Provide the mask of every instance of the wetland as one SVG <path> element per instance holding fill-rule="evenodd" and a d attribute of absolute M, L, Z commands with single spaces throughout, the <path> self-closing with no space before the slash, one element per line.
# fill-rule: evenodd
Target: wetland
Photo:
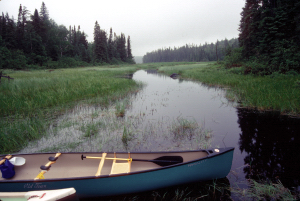
<path fill-rule="evenodd" d="M 214 182 L 204 185 L 210 192 L 220 188 L 214 186 L 222 186 L 225 182 L 227 187 L 234 189 L 249 189 L 247 180 L 279 182 L 292 191 L 298 189 L 300 176 L 298 170 L 300 166 L 298 153 L 300 141 L 300 119 L 295 117 L 297 109 L 266 111 L 258 108 L 246 107 L 245 102 L 236 92 L 223 85 L 217 84 L 213 85 L 206 82 L 195 81 L 195 72 L 202 65 L 208 66 L 206 71 L 211 71 L 211 67 L 207 64 L 168 64 L 138 65 L 121 69 L 115 68 L 108 69 L 98 68 L 90 69 L 84 68 L 79 70 L 83 80 L 92 80 L 90 84 L 86 82 L 76 85 L 80 92 L 76 92 L 75 98 L 62 98 L 68 95 L 68 86 L 73 91 L 72 86 L 81 79 L 64 76 L 63 82 L 64 90 L 45 89 L 51 98 L 48 102 L 48 106 L 34 102 L 27 104 L 20 110 L 10 110 L 2 117 L 1 137 L 2 141 L 10 139 L 8 133 L 14 134 L 15 147 L 23 147 L 18 149 L 2 145 L 2 154 L 12 151 L 26 153 L 38 152 L 105 151 L 160 151 L 197 149 L 215 147 L 235 147 L 234 157 L 231 172 L 221 184 Z M 57 76 L 42 73 L 37 76 L 40 82 L 41 77 L 45 76 L 44 80 L 60 80 L 55 77 L 60 75 L 64 72 L 57 72 Z M 168 192 L 176 191 L 174 197 L 183 198 L 190 198 L 185 190 L 179 191 L 167 189 Z M 15 92 L 16 97 L 19 85 L 11 86 L 13 83 L 4 83 L 1 87 L 13 87 L 9 89 Z M 62 102 L 55 102 L 55 96 L 49 91 L 57 91 Z M 230 195 L 230 191 L 217 190 L 221 196 Z M 202 198 L 203 192 L 194 189 L 197 193 L 193 198 Z M 166 194 L 156 191 L 155 195 L 151 193 L 157 199 Z M 31 77 L 23 81 L 27 81 L 29 86 L 33 86 L 31 82 L 37 80 Z M 234 200 L 238 199 L 238 193 L 232 190 L 232 196 Z M 133 73 L 132 79 L 128 79 L 121 75 Z M 169 77 L 172 73 L 176 73 L 180 76 L 175 79 Z M 190 189 L 194 188 L 187 185 L 176 189 Z M 97 86 L 87 87 L 95 82 L 99 82 Z M 21 133 L 25 133 L 28 139 L 24 140 Z M 103 92 L 96 92 L 100 85 Z M 98 78 L 108 84 L 102 85 Z M 145 195 L 134 195 L 132 199 L 136 197 L 141 197 Z M 292 77 L 291 84 L 298 78 Z M 25 79 L 23 75 L 15 75 L 20 76 L 20 80 Z M 74 84 L 67 85 L 72 79 Z M 3 98 L 1 102 L 10 102 Z M 282 115 L 288 113 L 293 115 Z M 52 79 L 47 76 L 54 76 Z"/>

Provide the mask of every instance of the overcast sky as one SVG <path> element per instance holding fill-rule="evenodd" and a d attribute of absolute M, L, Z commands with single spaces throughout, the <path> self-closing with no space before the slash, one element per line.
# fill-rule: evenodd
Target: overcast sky
<path fill-rule="evenodd" d="M 93 41 L 93 31 L 96 20 L 99 22 L 100 28 L 106 30 L 108 36 L 110 27 L 118 35 L 124 32 L 126 39 L 129 34 L 131 40 L 132 55 L 136 56 L 142 56 L 151 51 L 167 47 L 178 47 L 187 44 L 202 44 L 206 42 L 210 43 L 218 40 L 236 38 L 238 37 L 238 27 L 240 19 L 240 14 L 245 3 L 245 0 L 104 0 L 86 0 L 82 1 L 58 0 L 43 0 L 49 12 L 49 16 L 59 25 L 65 25 L 68 29 L 69 25 L 78 27 L 79 24 L 82 30 L 88 35 L 88 41 Z M 0 12 L 6 14 L 6 12 L 16 20 L 18 16 L 19 5 L 26 6 L 32 15 L 35 9 L 40 10 L 43 1 L 37 0 L 0 0 Z"/>

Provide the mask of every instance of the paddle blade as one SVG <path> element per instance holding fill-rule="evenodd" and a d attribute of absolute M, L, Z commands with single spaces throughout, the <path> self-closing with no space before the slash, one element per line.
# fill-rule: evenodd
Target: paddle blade
<path fill-rule="evenodd" d="M 183 162 L 183 158 L 180 156 L 164 156 L 157 158 L 151 161 L 156 164 L 164 167 L 165 166 L 173 165 L 176 164 L 181 163 Z"/>

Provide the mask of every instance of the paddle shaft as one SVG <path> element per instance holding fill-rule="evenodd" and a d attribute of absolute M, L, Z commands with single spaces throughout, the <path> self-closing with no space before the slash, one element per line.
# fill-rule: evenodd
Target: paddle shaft
<path fill-rule="evenodd" d="M 123 158 L 104 158 L 107 159 L 112 160 L 135 161 L 148 162 L 152 162 L 158 165 L 163 166 L 173 165 L 174 164 L 181 163 L 183 162 L 183 158 L 180 156 L 164 156 L 157 158 L 153 160 L 140 159 L 136 159 L 128 158 L 129 159 Z M 83 161 L 83 158 L 94 159 L 102 159 L 102 157 L 82 156 L 81 157 Z"/>
<path fill-rule="evenodd" d="M 116 159 L 117 160 L 132 161 L 132 158 L 124 159 L 126 158 L 111 158 L 105 157 L 105 159 L 114 160 Z M 102 159 L 102 157 L 98 157 L 86 156 L 82 156 L 82 158 L 93 159 Z"/>

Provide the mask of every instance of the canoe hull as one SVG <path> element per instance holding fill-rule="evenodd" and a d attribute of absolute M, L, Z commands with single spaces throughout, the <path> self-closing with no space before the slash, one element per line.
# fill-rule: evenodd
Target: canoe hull
<path fill-rule="evenodd" d="M 152 171 L 145 171 L 130 173 L 129 174 L 115 175 L 110 176 L 106 175 L 98 177 L 86 177 L 66 179 L 54 179 L 18 181 L 12 181 L 0 182 L 0 192 L 20 192 L 38 190 L 50 190 L 75 187 L 78 197 L 93 197 L 117 195 L 134 193 L 157 189 L 182 184 L 215 179 L 226 177 L 231 169 L 234 148 L 224 148 L 220 150 L 221 154 L 215 155 L 211 157 L 207 157 L 189 162 L 168 167 L 156 169 Z"/>

